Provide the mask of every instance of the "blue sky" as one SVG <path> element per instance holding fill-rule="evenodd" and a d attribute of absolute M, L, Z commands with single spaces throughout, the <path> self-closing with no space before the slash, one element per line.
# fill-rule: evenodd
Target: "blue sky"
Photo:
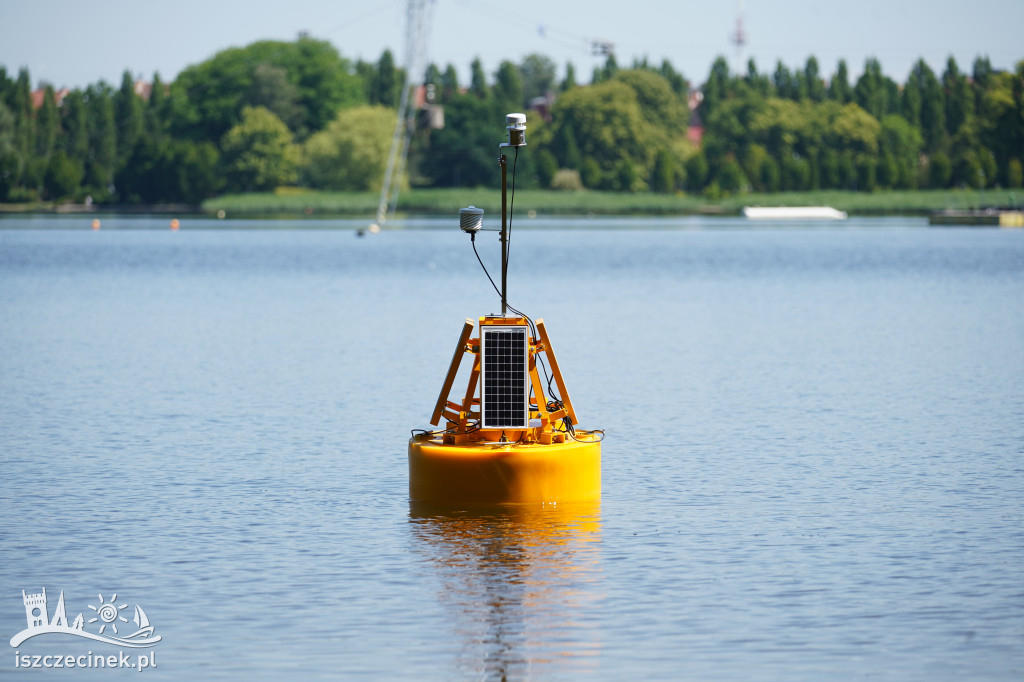
<path fill-rule="evenodd" d="M 599 0 L 434 0 L 429 56 L 443 68 L 450 61 L 466 81 L 470 61 L 479 55 L 490 75 L 502 59 L 517 61 L 533 51 L 552 57 L 561 72 L 567 60 L 573 62 L 582 81 L 602 60 L 590 55 L 589 45 L 594 38 L 613 41 L 620 65 L 645 55 L 655 63 L 666 57 L 695 84 L 704 81 L 715 55 L 726 55 L 734 69 L 741 62 L 729 38 L 741 3 L 748 40 L 741 58 L 755 57 L 761 72 L 771 72 L 779 58 L 790 67 L 802 66 L 809 54 L 817 57 L 824 75 L 832 74 L 839 59 L 845 58 L 853 74 L 859 73 L 866 57 L 878 56 L 886 73 L 901 82 L 920 56 L 940 73 L 951 54 L 967 72 L 976 56 L 987 54 L 996 68 L 1010 68 L 1024 57 L 1020 34 L 1024 21 L 1024 0 L 863 0 L 838 2 L 803 0 L 745 1 L 635 0 L 630 2 Z M 88 4 L 66 0 L 0 0 L 0 64 L 12 72 L 27 65 L 34 83 L 46 81 L 58 86 L 79 87 L 104 79 L 116 85 L 125 69 L 149 79 L 156 70 L 168 82 L 188 65 L 202 61 L 219 50 L 263 39 L 293 40 L 301 30 L 332 42 L 346 58 L 374 60 L 388 47 L 403 61 L 406 0 L 291 0 L 287 3 L 231 0 L 180 0 L 156 3 L 137 0 L 91 0 Z"/>

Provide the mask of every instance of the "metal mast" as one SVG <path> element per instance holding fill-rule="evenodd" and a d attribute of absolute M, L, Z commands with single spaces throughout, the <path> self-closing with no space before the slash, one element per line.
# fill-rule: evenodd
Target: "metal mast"
<path fill-rule="evenodd" d="M 404 82 L 395 126 L 380 196 L 376 219 L 378 225 L 383 225 L 389 215 L 393 215 L 406 163 L 409 141 L 415 126 L 416 107 L 410 105 L 410 99 L 423 81 L 429 33 L 434 0 L 408 0 L 407 11 L 405 49 Z"/>

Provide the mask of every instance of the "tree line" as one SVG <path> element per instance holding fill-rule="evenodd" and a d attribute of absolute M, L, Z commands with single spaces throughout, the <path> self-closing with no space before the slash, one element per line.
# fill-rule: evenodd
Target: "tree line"
<path fill-rule="evenodd" d="M 497 154 L 505 113 L 536 108 L 528 117 L 528 151 L 514 162 L 520 187 L 702 193 L 713 197 L 732 192 L 796 190 L 1021 186 L 1024 151 L 1024 60 L 1011 73 L 994 70 L 986 57 L 976 59 L 968 75 L 950 57 L 941 76 L 919 59 L 902 86 L 884 74 L 877 60 L 867 59 L 862 75 L 851 83 L 845 62 L 826 80 L 814 56 L 794 71 L 779 62 L 772 74 L 760 73 L 752 59 L 745 74 L 732 74 L 724 58 L 717 58 L 699 91 L 666 60 L 657 65 L 643 59 L 621 68 L 613 55 L 592 72 L 589 84 L 578 84 L 572 63 L 560 81 L 550 58 L 533 53 L 518 63 L 503 61 L 489 79 L 478 58 L 471 65 L 469 83 L 460 83 L 454 66 L 428 65 L 422 97 L 426 105 L 443 107 L 444 127 L 417 126 L 411 143 L 407 182 L 420 186 L 494 186 L 498 178 Z M 405 76 L 387 49 L 376 62 L 349 61 L 326 41 L 302 37 L 293 42 L 267 41 L 221 51 L 204 62 L 188 67 L 169 85 L 156 76 L 143 92 L 127 70 L 118 89 L 104 82 L 60 94 L 47 84 L 35 103 L 27 68 L 12 76 L 0 66 L 0 202 L 84 200 L 87 196 L 99 203 L 194 203 L 224 192 L 270 191 L 287 185 L 330 190 L 379 190 Z M 703 131 L 702 139 L 687 134 L 690 125 Z"/>

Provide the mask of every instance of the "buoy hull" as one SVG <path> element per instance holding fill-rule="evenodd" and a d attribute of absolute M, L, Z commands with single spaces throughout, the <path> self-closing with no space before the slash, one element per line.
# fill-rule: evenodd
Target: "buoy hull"
<path fill-rule="evenodd" d="M 573 441 L 548 445 L 534 444 L 524 445 L 444 444 L 434 440 L 411 439 L 408 448 L 410 497 L 413 501 L 462 504 L 553 503 L 598 501 L 601 495 L 601 457 L 599 441 Z"/>

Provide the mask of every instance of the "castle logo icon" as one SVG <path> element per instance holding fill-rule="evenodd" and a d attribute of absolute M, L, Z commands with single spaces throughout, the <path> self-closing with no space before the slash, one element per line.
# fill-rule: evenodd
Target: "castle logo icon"
<path fill-rule="evenodd" d="M 49 620 L 46 591 L 44 587 L 42 593 L 28 595 L 23 589 L 23 599 L 27 622 L 27 627 L 10 639 L 11 646 L 16 648 L 29 638 L 46 634 L 63 634 L 76 636 L 125 647 L 140 648 L 153 647 L 163 638 L 154 634 L 154 629 L 142 608 L 137 603 L 131 622 L 122 612 L 128 608 L 128 603 L 117 605 L 117 593 L 106 602 L 100 593 L 98 605 L 87 605 L 95 615 L 87 620 L 81 612 L 69 626 L 65 609 L 64 594 L 62 590 L 52 618 Z M 97 628 L 96 632 L 87 629 L 86 625 Z M 134 623 L 135 631 L 128 634 L 132 627 L 129 622 Z"/>

